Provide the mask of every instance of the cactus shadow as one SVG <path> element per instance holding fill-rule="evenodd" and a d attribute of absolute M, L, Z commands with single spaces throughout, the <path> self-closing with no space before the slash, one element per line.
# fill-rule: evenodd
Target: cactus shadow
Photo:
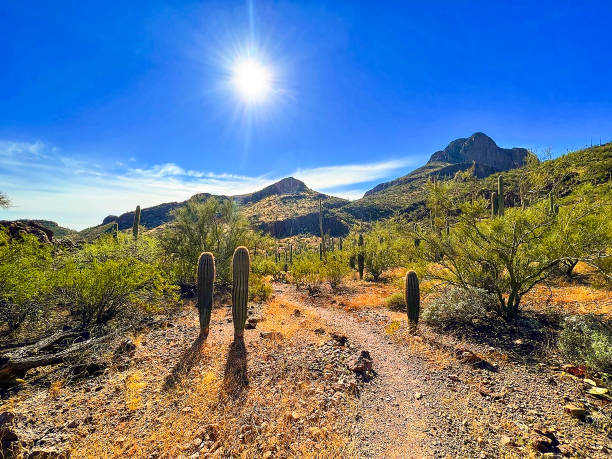
<path fill-rule="evenodd" d="M 223 385 L 224 390 L 226 394 L 233 398 L 238 398 L 248 385 L 247 368 L 247 353 L 244 338 L 236 338 L 230 346 L 225 367 Z"/>
<path fill-rule="evenodd" d="M 170 374 L 165 379 L 163 387 L 164 390 L 171 390 L 179 383 L 202 358 L 202 348 L 207 338 L 201 334 L 200 334 L 188 349 L 186 349 L 180 357 L 177 363 L 172 369 Z"/>

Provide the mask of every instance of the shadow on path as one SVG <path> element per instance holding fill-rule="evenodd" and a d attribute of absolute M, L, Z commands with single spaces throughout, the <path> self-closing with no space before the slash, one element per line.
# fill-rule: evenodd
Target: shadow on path
<path fill-rule="evenodd" d="M 202 358 L 202 348 L 206 339 L 203 335 L 199 335 L 198 337 L 189 348 L 184 351 L 179 360 L 170 373 L 166 378 L 163 386 L 164 390 L 169 390 L 174 388 Z"/>
<path fill-rule="evenodd" d="M 224 378 L 223 385 L 225 393 L 232 398 L 238 398 L 242 393 L 248 384 L 247 369 L 247 353 L 244 338 L 237 338 L 230 346 L 224 373 Z"/>

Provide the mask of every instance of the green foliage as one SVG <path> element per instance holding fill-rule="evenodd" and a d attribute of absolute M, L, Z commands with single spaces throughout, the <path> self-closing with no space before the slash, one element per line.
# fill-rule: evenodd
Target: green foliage
<path fill-rule="evenodd" d="M 579 315 L 566 318 L 563 324 L 563 328 L 559 336 L 558 342 L 559 348 L 564 356 L 574 363 L 586 365 L 589 369 L 608 373 L 612 373 L 612 321 L 601 319 L 594 315 Z"/>
<path fill-rule="evenodd" d="M 230 200 L 220 202 L 214 198 L 210 198 L 203 203 L 193 200 L 188 201 L 186 205 L 173 211 L 174 219 L 162 233 L 160 240 L 165 253 L 169 255 L 172 262 L 174 275 L 178 282 L 186 285 L 193 284 L 196 264 L 201 252 L 210 252 L 214 254 L 216 262 L 217 282 L 229 284 L 231 277 L 231 260 L 235 248 L 242 245 L 252 248 L 259 237 L 250 228 L 248 221 L 239 213 L 236 204 Z"/>
<path fill-rule="evenodd" d="M 252 272 L 261 276 L 270 276 L 277 281 L 282 278 L 281 272 L 282 274 L 280 263 L 275 263 L 273 259 L 268 257 L 258 256 L 260 257 L 254 257 L 252 264 Z"/>
<path fill-rule="evenodd" d="M 249 300 L 254 301 L 265 302 L 272 296 L 274 292 L 272 287 L 268 281 L 267 281 L 266 277 L 256 273 L 254 273 L 250 276 L 249 287 Z"/>
<path fill-rule="evenodd" d="M 394 233 L 393 228 L 385 227 L 385 223 L 377 222 L 369 232 L 364 235 L 364 261 L 366 269 L 376 282 L 380 279 L 384 271 L 399 264 L 399 259 L 400 241 L 392 236 Z"/>
<path fill-rule="evenodd" d="M 328 282 L 332 289 L 336 289 L 342 282 L 343 278 L 350 273 L 350 268 L 348 262 L 348 255 L 345 251 L 336 250 L 331 252 L 328 252 L 320 267 L 322 278 L 327 282 Z"/>
<path fill-rule="evenodd" d="M 305 287 L 311 295 L 312 294 L 316 293 L 319 289 L 323 281 L 321 270 L 323 261 L 319 259 L 319 254 L 314 252 L 306 251 L 294 256 L 294 261 L 292 271 L 292 281 L 299 287 Z"/>
<path fill-rule="evenodd" d="M 609 207 L 607 203 L 591 198 L 579 200 L 579 204 L 563 206 L 558 215 L 548 213 L 548 203 L 544 200 L 525 210 L 510 207 L 504 215 L 494 219 L 486 219 L 487 203 L 482 199 L 461 205 L 461 213 L 449 236 L 440 238 L 436 233 L 423 233 L 422 238 L 427 242 L 419 247 L 421 258 L 431 264 L 428 273 L 428 277 L 466 288 L 481 288 L 498 297 L 498 312 L 508 320 L 512 320 L 518 312 L 521 299 L 533 286 L 547 277 L 560 262 L 571 257 L 599 259 L 593 252 L 607 252 L 609 245 L 609 231 L 605 229 L 597 239 L 599 243 L 592 245 L 587 244 L 597 232 L 594 221 L 603 224 L 602 220 Z"/>
<path fill-rule="evenodd" d="M 395 292 L 385 299 L 385 306 L 391 310 L 404 312 L 406 309 L 404 294 L 401 292 Z"/>
<path fill-rule="evenodd" d="M 23 322 L 27 319 L 42 313 L 46 304 L 46 299 L 52 289 L 51 268 L 52 262 L 50 245 L 40 243 L 36 237 L 32 235 L 24 234 L 21 238 L 11 239 L 5 229 L 0 229 L 0 328 L 3 324 L 9 332 L 13 331 Z"/>
<path fill-rule="evenodd" d="M 120 235 L 117 241 L 111 236 L 106 236 L 61 260 L 62 265 L 56 274 L 57 284 L 63 300 L 69 304 L 72 313 L 78 317 L 84 326 L 104 324 L 119 314 L 125 312 L 157 312 L 176 302 L 176 288 L 169 282 L 167 274 L 163 268 L 162 253 L 157 241 L 150 237 L 141 237 L 137 245 L 124 235 Z"/>

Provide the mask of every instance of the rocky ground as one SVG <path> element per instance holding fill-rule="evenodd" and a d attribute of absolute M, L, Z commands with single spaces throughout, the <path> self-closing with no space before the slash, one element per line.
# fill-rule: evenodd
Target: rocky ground
<path fill-rule="evenodd" d="M 534 456 L 609 457 L 612 451 L 612 406 L 607 398 L 587 393 L 594 386 L 604 385 L 575 367 L 567 366 L 552 352 L 530 342 L 530 336 L 511 332 L 487 343 L 438 333 L 421 324 L 417 336 L 408 333 L 404 314 L 383 308 L 382 301 L 397 286 L 353 281 L 339 293 L 326 290 L 314 298 L 286 284 L 275 284 L 275 297 L 264 304 L 251 305 L 244 343 L 234 343 L 230 309 L 225 300 L 214 309 L 210 335 L 205 342 L 198 339 L 198 317 L 191 301 L 173 319 L 156 322 L 156 326 L 117 340 L 105 351 L 109 365 L 93 375 L 74 377 L 62 366 L 45 368 L 28 375 L 17 389 L 5 394 L 0 407 L 0 435 L 6 456 L 39 457 L 423 457 L 517 457 Z M 518 352 L 508 351 L 510 342 Z"/>

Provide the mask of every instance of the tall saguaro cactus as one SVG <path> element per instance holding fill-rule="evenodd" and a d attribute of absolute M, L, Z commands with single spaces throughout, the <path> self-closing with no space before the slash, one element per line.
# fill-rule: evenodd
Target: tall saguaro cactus
<path fill-rule="evenodd" d="M 321 239 L 321 254 L 322 256 L 325 252 L 325 235 L 323 229 L 323 214 L 322 201 L 320 198 L 319 203 L 319 223 Z"/>
<path fill-rule="evenodd" d="M 415 271 L 411 270 L 406 273 L 405 280 L 405 304 L 406 302 L 408 320 L 411 326 L 415 329 L 417 328 L 420 308 L 420 300 L 419 283 L 417 275 Z"/>
<path fill-rule="evenodd" d="M 139 205 L 137 205 L 134 217 L 133 226 L 133 235 L 135 240 L 137 240 L 139 234 L 139 230 L 141 214 L 141 209 Z"/>
<path fill-rule="evenodd" d="M 358 244 L 359 248 L 358 257 L 357 257 L 359 276 L 360 280 L 363 280 L 364 268 L 364 242 L 363 235 L 359 234 Z"/>
<path fill-rule="evenodd" d="M 118 239 L 119 230 L 118 223 L 115 223 L 114 225 L 113 232 L 113 236 L 115 240 L 119 240 Z"/>
<path fill-rule="evenodd" d="M 501 174 L 498 178 L 498 216 L 503 217 L 504 215 L 504 207 L 505 203 L 504 196 L 504 184 L 503 177 Z"/>
<path fill-rule="evenodd" d="M 200 335 L 204 338 L 208 337 L 213 301 L 214 286 L 215 274 L 215 262 L 213 254 L 209 252 L 203 252 L 198 259 L 197 276 L 198 307 L 200 327 Z"/>
<path fill-rule="evenodd" d="M 498 204 L 499 204 L 497 192 L 494 191 L 491 195 L 491 214 L 492 218 L 493 218 L 497 217 L 498 213 Z"/>
<path fill-rule="evenodd" d="M 240 246 L 234 251 L 232 262 L 233 283 L 232 290 L 232 314 L 234 326 L 234 335 L 235 339 L 243 337 L 245 325 L 247 317 L 248 291 L 248 286 L 250 267 L 249 251 L 246 247 Z"/>

